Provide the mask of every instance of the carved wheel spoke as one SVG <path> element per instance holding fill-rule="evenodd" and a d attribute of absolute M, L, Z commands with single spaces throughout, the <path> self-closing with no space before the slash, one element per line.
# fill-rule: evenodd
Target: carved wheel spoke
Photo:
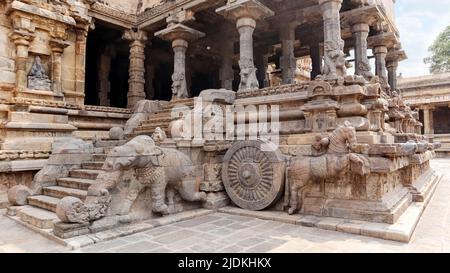
<path fill-rule="evenodd" d="M 226 190 L 232 201 L 241 208 L 252 210 L 262 210 L 274 204 L 280 197 L 283 191 L 284 185 L 284 175 L 285 167 L 284 158 L 279 150 L 273 151 L 264 151 L 260 148 L 263 142 L 259 141 L 241 141 L 232 146 L 224 157 L 223 169 L 222 176 Z"/>

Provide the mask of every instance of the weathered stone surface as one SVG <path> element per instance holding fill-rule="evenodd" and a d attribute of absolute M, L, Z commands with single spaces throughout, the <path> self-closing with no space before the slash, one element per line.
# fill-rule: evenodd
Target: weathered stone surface
<path fill-rule="evenodd" d="M 19 186 L 15 186 L 8 191 L 8 199 L 9 203 L 15 206 L 22 206 L 27 204 L 27 198 L 32 194 L 31 190 L 27 187 L 23 185 L 17 185 Z"/>
<path fill-rule="evenodd" d="M 280 151 L 276 150 L 272 151 L 264 150 L 264 143 L 259 141 L 243 141 L 237 143 L 229 149 L 223 160 L 222 179 L 228 194 L 234 203 L 243 208 L 251 210 L 262 210 L 274 204 L 282 195 L 284 185 L 283 181 L 284 173 L 284 158 Z"/>
<path fill-rule="evenodd" d="M 124 137 L 124 130 L 120 127 L 114 127 L 110 129 L 109 133 L 110 139 L 115 140 L 122 140 Z"/>

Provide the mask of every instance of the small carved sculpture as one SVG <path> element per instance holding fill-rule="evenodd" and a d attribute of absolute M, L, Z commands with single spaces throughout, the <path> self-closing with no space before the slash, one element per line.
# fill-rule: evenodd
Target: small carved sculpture
<path fill-rule="evenodd" d="M 259 83 L 256 76 L 257 69 L 254 66 L 252 61 L 250 60 L 243 59 L 239 61 L 240 71 L 241 80 L 239 88 L 239 91 L 245 91 L 259 89 Z"/>
<path fill-rule="evenodd" d="M 49 91 L 51 90 L 51 82 L 47 74 L 43 65 L 40 57 L 36 55 L 34 62 L 28 75 L 28 88 L 36 90 L 40 90 Z"/>
<path fill-rule="evenodd" d="M 172 76 L 172 82 L 173 80 L 172 87 L 172 93 L 174 98 L 183 99 L 183 98 L 187 98 L 189 97 L 187 89 L 186 78 L 185 80 L 185 75 L 181 73 L 174 73 Z"/>
<path fill-rule="evenodd" d="M 152 139 L 156 142 L 160 143 L 166 140 L 167 138 L 166 132 L 159 127 L 157 127 L 154 132 L 152 136 Z"/>
<path fill-rule="evenodd" d="M 343 46 L 343 41 L 341 40 L 340 42 L 332 41 L 328 41 L 324 43 L 325 54 L 324 59 L 323 75 L 328 79 L 334 80 L 345 75 L 347 70 L 346 65 L 345 55 L 342 50 Z"/>
<path fill-rule="evenodd" d="M 313 145 L 313 149 L 317 150 L 320 155 L 311 157 L 299 156 L 292 159 L 289 166 L 286 170 L 286 186 L 285 207 L 289 208 L 287 213 L 294 214 L 301 208 L 304 189 L 312 182 L 320 182 L 326 179 L 334 179 L 349 169 L 353 173 L 364 176 L 370 172 L 369 161 L 363 156 L 352 151 L 361 150 L 356 140 L 356 129 L 347 121 L 343 126 L 339 126 L 329 137 L 324 139 L 317 137 L 317 142 Z M 327 151 L 324 155 L 322 151 L 326 147 Z"/>

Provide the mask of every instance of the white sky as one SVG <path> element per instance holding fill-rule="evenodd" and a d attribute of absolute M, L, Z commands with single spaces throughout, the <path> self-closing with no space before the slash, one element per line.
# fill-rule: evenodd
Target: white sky
<path fill-rule="evenodd" d="M 450 0 L 396 0 L 396 21 L 400 34 L 403 47 L 407 54 L 409 59 L 401 62 L 397 72 L 402 73 L 403 77 L 411 77 L 429 74 L 429 66 L 424 64 L 423 59 L 429 55 L 428 50 L 429 47 L 440 33 L 444 30 L 446 26 L 450 25 Z"/>

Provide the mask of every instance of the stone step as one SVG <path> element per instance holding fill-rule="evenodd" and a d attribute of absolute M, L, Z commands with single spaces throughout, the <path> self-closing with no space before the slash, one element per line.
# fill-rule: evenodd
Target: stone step
<path fill-rule="evenodd" d="M 63 178 L 57 179 L 57 182 L 58 186 L 67 188 L 76 189 L 80 190 L 87 191 L 90 186 L 94 183 L 95 183 L 95 180 L 89 179 L 77 178 L 69 177 L 67 178 Z"/>
<path fill-rule="evenodd" d="M 107 155 L 103 153 L 101 154 L 93 154 L 93 161 L 105 161 Z"/>
<path fill-rule="evenodd" d="M 51 187 L 47 187 L 43 188 L 43 191 L 44 195 L 57 198 L 63 198 L 67 196 L 71 196 L 79 198 L 83 201 L 85 199 L 87 195 L 87 191 L 86 190 L 82 190 L 64 187 L 58 186 L 49 186 Z"/>
<path fill-rule="evenodd" d="M 29 205 L 44 209 L 50 211 L 55 212 L 56 210 L 56 206 L 60 200 L 61 199 L 43 195 L 38 195 L 36 196 L 32 196 L 28 197 L 28 203 Z"/>
<path fill-rule="evenodd" d="M 59 221 L 59 220 L 56 214 L 47 210 L 35 207 L 30 206 L 26 206 L 17 211 L 17 215 L 22 221 L 29 224 L 41 229 L 52 229 L 54 224 Z"/>
<path fill-rule="evenodd" d="M 90 162 L 82 163 L 82 167 L 83 169 L 94 170 L 101 170 L 104 163 L 105 162 L 94 161 L 92 162 Z"/>
<path fill-rule="evenodd" d="M 69 172 L 69 177 L 72 178 L 77 178 L 84 179 L 95 180 L 97 177 L 102 171 L 100 170 L 93 170 L 81 169 L 77 169 Z"/>

